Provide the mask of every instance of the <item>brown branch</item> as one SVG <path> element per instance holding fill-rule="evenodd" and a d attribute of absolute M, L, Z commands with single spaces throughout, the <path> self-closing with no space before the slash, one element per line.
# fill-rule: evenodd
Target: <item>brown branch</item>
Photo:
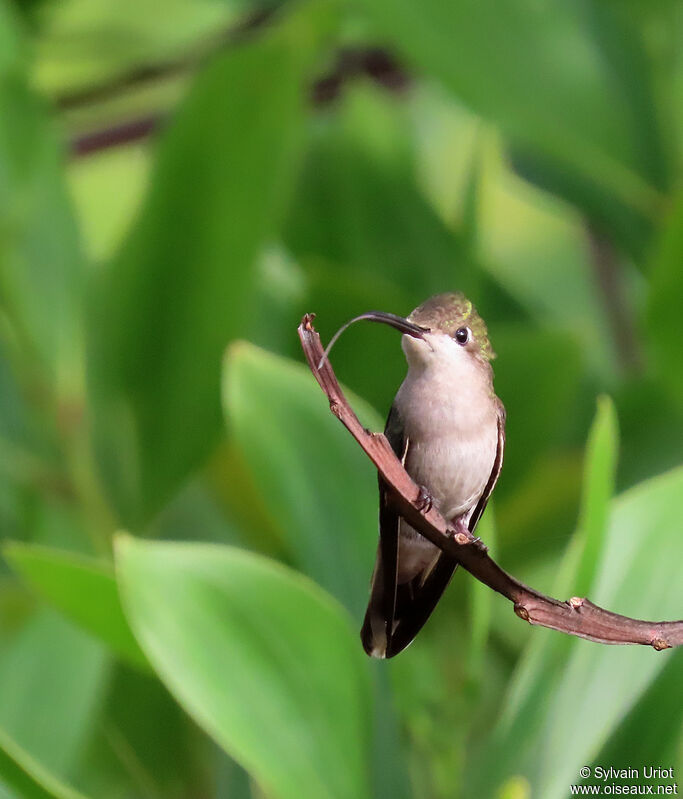
<path fill-rule="evenodd" d="M 122 123 L 103 129 L 79 135 L 70 142 L 70 156 L 79 157 L 87 155 L 117 146 L 121 146 L 134 143 L 147 138 L 161 127 L 164 121 L 162 115 L 150 115 L 150 116 Z"/>
<path fill-rule="evenodd" d="M 324 352 L 319 337 L 312 324 L 314 315 L 307 314 L 297 329 L 309 367 L 329 400 L 331 411 L 345 426 L 370 458 L 387 484 L 393 489 L 396 506 L 401 515 L 428 540 L 452 556 L 473 576 L 514 603 L 515 614 L 526 621 L 600 643 L 648 645 L 660 650 L 683 645 L 683 620 L 672 622 L 653 622 L 637 620 L 602 609 L 587 599 L 574 597 L 565 602 L 546 596 L 522 583 L 501 569 L 488 555 L 485 547 L 470 535 L 453 530 L 435 508 L 422 512 L 414 505 L 421 491 L 403 468 L 383 434 L 370 432 L 363 427 L 344 396 L 328 358 L 321 369 L 317 369 Z"/>

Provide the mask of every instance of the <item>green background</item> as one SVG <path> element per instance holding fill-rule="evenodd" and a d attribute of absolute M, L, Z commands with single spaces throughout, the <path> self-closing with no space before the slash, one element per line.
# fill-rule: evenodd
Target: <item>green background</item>
<path fill-rule="evenodd" d="M 310 0 L 260 5 L 248 0 L 0 1 L 0 618 L 0 798 L 144 799 L 562 799 L 581 780 L 580 767 L 674 768 L 674 778 L 638 782 L 671 785 L 683 775 L 683 652 L 602 646 L 523 624 L 504 600 L 460 572 L 426 628 L 407 651 L 388 663 L 367 660 L 358 639 L 376 547 L 377 482 L 371 464 L 333 416 L 303 360 L 295 330 L 303 313 L 313 310 L 324 342 L 346 319 L 373 308 L 405 315 L 432 293 L 463 289 L 486 319 L 495 351 L 496 390 L 508 409 L 506 464 L 479 532 L 503 567 L 534 587 L 562 598 L 581 594 L 619 613 L 663 621 L 683 616 L 683 343 L 683 6 L 674 0 Z M 331 360 L 364 424 L 379 431 L 405 369 L 397 333 L 381 326 L 356 325 L 338 342 Z"/>

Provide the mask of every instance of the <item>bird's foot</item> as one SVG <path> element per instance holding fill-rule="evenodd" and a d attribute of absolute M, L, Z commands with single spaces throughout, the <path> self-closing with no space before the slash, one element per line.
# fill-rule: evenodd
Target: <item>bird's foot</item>
<path fill-rule="evenodd" d="M 485 553 L 488 549 L 481 539 L 480 537 L 475 537 L 469 529 L 464 516 L 462 516 L 455 519 L 453 523 L 454 532 L 453 536 L 458 543 L 464 545 L 466 544 L 473 545 Z"/>
<path fill-rule="evenodd" d="M 429 512 L 433 506 L 433 498 L 424 486 L 420 486 L 417 497 L 414 501 L 414 505 L 420 512 L 425 513 Z"/>

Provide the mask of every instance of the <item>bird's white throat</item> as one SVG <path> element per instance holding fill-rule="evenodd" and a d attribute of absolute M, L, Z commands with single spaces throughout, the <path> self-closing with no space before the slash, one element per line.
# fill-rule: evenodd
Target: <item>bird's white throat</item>
<path fill-rule="evenodd" d="M 408 433 L 414 437 L 427 438 L 461 434 L 465 437 L 475 432 L 480 425 L 495 424 L 496 411 L 492 384 L 491 369 L 478 358 L 445 334 L 426 334 L 423 340 L 403 335 L 402 346 L 410 368 L 396 398 L 396 403 Z"/>

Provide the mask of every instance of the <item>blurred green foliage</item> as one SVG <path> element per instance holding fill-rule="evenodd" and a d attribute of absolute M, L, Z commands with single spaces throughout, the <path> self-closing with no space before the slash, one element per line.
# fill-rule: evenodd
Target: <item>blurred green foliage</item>
<path fill-rule="evenodd" d="M 676 0 L 456 0 L 258 3 L 253 0 L 90 1 L 0 1 L 0 538 L 0 799 L 258 798 L 562 799 L 584 766 L 674 768 L 679 785 L 683 771 L 682 652 L 603 646 L 522 625 L 507 603 L 464 574 L 458 575 L 417 643 L 393 662 L 369 662 L 357 637 L 376 547 L 376 484 L 372 466 L 334 418 L 301 357 L 295 329 L 304 311 L 315 311 L 323 340 L 348 318 L 373 308 L 405 314 L 433 292 L 463 289 L 486 318 L 496 352 L 496 388 L 508 411 L 506 463 L 481 532 L 503 566 L 541 590 L 559 595 L 583 594 L 619 613 L 658 619 L 681 617 L 683 384 L 683 12 Z M 334 365 L 365 425 L 379 430 L 405 368 L 396 335 L 377 325 L 351 328 L 335 349 Z"/>

